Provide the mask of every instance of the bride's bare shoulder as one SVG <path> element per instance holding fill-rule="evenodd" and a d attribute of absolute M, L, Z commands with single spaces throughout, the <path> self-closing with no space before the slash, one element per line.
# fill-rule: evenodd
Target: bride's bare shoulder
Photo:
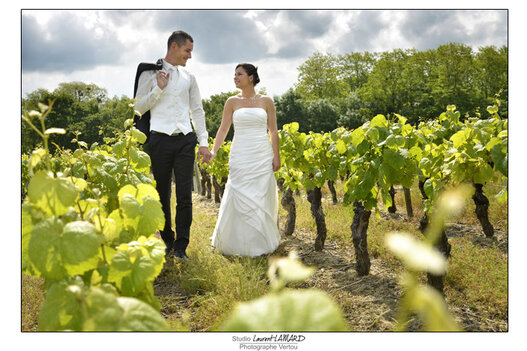
<path fill-rule="evenodd" d="M 235 95 L 228 97 L 227 102 L 232 101 L 230 102 L 241 100 L 241 96 L 238 94 L 239 95 Z"/>
<path fill-rule="evenodd" d="M 274 101 L 272 97 L 265 95 L 261 95 L 261 100 L 263 103 L 263 104 L 267 106 L 274 105 Z"/>
<path fill-rule="evenodd" d="M 267 103 L 271 102 L 272 104 L 273 100 L 270 96 L 264 95 L 260 95 L 259 93 L 259 100 L 260 98 L 263 102 Z"/>

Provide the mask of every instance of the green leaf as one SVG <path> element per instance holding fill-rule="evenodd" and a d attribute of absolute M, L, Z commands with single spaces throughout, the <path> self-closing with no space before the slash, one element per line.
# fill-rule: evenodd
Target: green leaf
<path fill-rule="evenodd" d="M 107 241 L 111 242 L 119 237 L 120 232 L 122 228 L 114 219 L 108 218 L 102 218 L 103 222 L 101 223 L 97 215 L 94 220 L 97 230 L 103 234 Z"/>
<path fill-rule="evenodd" d="M 123 196 L 119 198 L 119 201 L 120 207 L 124 212 L 125 215 L 130 218 L 134 218 L 138 217 L 141 213 L 141 205 L 137 199 L 133 196 L 129 194 L 124 194 Z"/>
<path fill-rule="evenodd" d="M 418 160 L 422 160 L 421 159 L 423 153 L 423 150 L 419 147 L 417 146 L 415 146 L 409 149 L 409 156 L 414 159 Z"/>
<path fill-rule="evenodd" d="M 413 130 L 413 127 L 411 125 L 407 124 L 405 124 L 404 126 L 403 124 L 402 130 L 401 132 L 402 136 L 407 136 L 411 134 Z"/>
<path fill-rule="evenodd" d="M 22 271 L 27 274 L 32 275 L 36 275 L 28 253 L 29 244 L 31 237 L 31 233 L 34 227 L 33 218 L 33 211 L 29 203 L 23 203 L 21 212 L 22 230 L 21 237 L 22 235 L 21 243 L 22 255 Z"/>
<path fill-rule="evenodd" d="M 138 184 L 137 188 L 129 184 L 120 189 L 118 194 L 120 206 L 125 217 L 125 224 L 128 230 L 135 232 L 135 237 L 142 235 L 148 236 L 157 230 L 163 228 L 165 220 L 158 194 L 155 188 L 149 184 Z"/>
<path fill-rule="evenodd" d="M 399 122 L 399 123 L 404 124 L 405 124 L 407 120 L 408 119 L 398 114 L 396 114 L 394 115 L 398 118 Z"/>
<path fill-rule="evenodd" d="M 467 130 L 461 130 L 451 136 L 450 140 L 453 142 L 453 147 L 457 149 L 458 148 L 464 144 L 467 140 Z"/>
<path fill-rule="evenodd" d="M 60 255 L 60 237 L 63 229 L 63 225 L 61 221 L 54 217 L 41 221 L 34 226 L 28 246 L 28 255 L 31 262 L 38 271 L 40 276 L 50 279 L 59 280 L 66 278 L 68 274 L 63 264 Z"/>
<path fill-rule="evenodd" d="M 473 176 L 473 179 L 475 183 L 485 184 L 487 182 L 492 178 L 493 174 L 493 170 L 491 166 L 487 163 L 482 161 L 479 165 L 479 166 Z"/>
<path fill-rule="evenodd" d="M 494 163 L 494 167 L 505 176 L 508 176 L 508 158 L 507 149 L 502 147 L 501 145 L 496 145 L 492 148 L 491 153 L 491 155 L 493 163 Z"/>
<path fill-rule="evenodd" d="M 70 330 L 77 331 L 82 330 L 82 325 L 83 319 L 80 298 L 82 295 L 82 290 L 80 278 L 79 281 L 70 282 L 62 281 L 51 285 L 46 292 L 46 298 L 39 313 L 39 329 L 42 331 L 51 331 Z"/>
<path fill-rule="evenodd" d="M 392 149 L 398 150 L 396 149 L 403 147 L 405 144 L 405 138 L 400 135 L 396 135 L 390 134 L 386 140 L 386 146 Z"/>
<path fill-rule="evenodd" d="M 144 197 L 143 204 L 141 208 L 141 216 L 138 224 L 137 231 L 138 235 L 149 235 L 153 233 L 157 230 L 162 230 L 164 226 L 165 222 L 164 214 L 162 210 L 162 206 L 160 202 L 150 197 Z"/>
<path fill-rule="evenodd" d="M 370 127 L 386 127 L 388 126 L 388 122 L 384 115 L 378 114 L 370 121 Z"/>
<path fill-rule="evenodd" d="M 111 191 L 116 191 L 117 189 L 118 183 L 115 177 L 114 177 L 107 172 L 102 169 L 103 168 L 98 168 L 96 172 L 98 176 L 102 183 L 106 187 Z"/>
<path fill-rule="evenodd" d="M 433 180 L 431 179 L 427 179 L 425 182 L 423 187 L 426 195 L 430 198 L 433 199 L 434 197 L 434 187 Z"/>
<path fill-rule="evenodd" d="M 339 140 L 336 144 L 336 148 L 339 154 L 343 154 L 347 151 L 347 147 L 344 141 L 343 140 Z"/>
<path fill-rule="evenodd" d="M 384 205 L 384 209 L 386 209 L 392 206 L 393 203 L 392 200 L 391 196 L 386 188 L 383 187 L 379 190 L 381 190 L 381 194 Z"/>
<path fill-rule="evenodd" d="M 105 284 L 100 287 L 85 287 L 81 279 L 77 279 L 53 284 L 49 289 L 39 317 L 39 328 L 44 331 L 59 331 L 63 330 L 82 331 L 163 331 L 168 330 L 168 324 L 158 311 L 142 301 L 128 297 L 119 297 L 111 285 Z"/>
<path fill-rule="evenodd" d="M 404 156 L 400 153 L 391 149 L 385 149 L 383 156 L 383 162 L 385 162 L 392 167 L 397 170 L 401 169 L 404 163 Z"/>
<path fill-rule="evenodd" d="M 121 244 L 117 250 L 111 261 L 108 280 L 115 283 L 122 293 L 127 296 L 135 296 L 143 290 L 148 282 L 153 280 L 160 272 L 163 266 L 165 259 L 165 246 L 163 242 L 153 237 L 149 238 L 141 237 L 136 241 L 125 244 Z"/>
<path fill-rule="evenodd" d="M 47 154 L 47 152 L 43 149 L 40 148 L 33 151 L 29 160 L 29 174 L 32 175 L 36 166 L 40 163 Z"/>
<path fill-rule="evenodd" d="M 299 128 L 299 123 L 297 122 L 294 122 L 287 124 L 283 126 L 283 129 L 292 134 L 293 134 L 297 132 Z"/>
<path fill-rule="evenodd" d="M 126 147 L 126 142 L 121 140 L 117 142 L 113 145 L 112 150 L 114 154 L 120 157 L 124 156 Z"/>
<path fill-rule="evenodd" d="M 132 124 L 133 126 L 133 119 L 126 119 L 124 123 L 124 127 L 125 129 L 131 126 Z"/>
<path fill-rule="evenodd" d="M 407 313 L 412 313 L 418 315 L 423 322 L 423 331 L 461 331 L 456 322 L 452 317 L 449 312 L 443 296 L 435 289 L 430 286 L 419 284 L 414 277 L 406 272 L 401 280 L 404 291 L 401 303 L 402 309 Z M 399 321 L 403 323 L 406 321 Z"/>
<path fill-rule="evenodd" d="M 381 168 L 382 176 L 383 174 L 386 178 L 386 182 L 389 184 L 399 184 L 400 180 L 400 171 L 397 170 L 393 167 L 386 163 L 382 163 Z"/>
<path fill-rule="evenodd" d="M 331 166 L 328 171 L 327 174 L 327 179 L 335 181 L 337 179 L 338 175 L 338 171 L 335 167 Z"/>
<path fill-rule="evenodd" d="M 70 179 L 61 177 L 55 178 L 46 172 L 42 171 L 38 171 L 32 178 L 28 187 L 28 195 L 31 203 L 47 213 L 51 215 L 61 215 L 68 211 L 69 207 L 74 205 L 77 195 L 77 189 L 74 184 Z"/>
<path fill-rule="evenodd" d="M 379 130 L 376 128 L 369 128 L 366 133 L 366 134 L 371 142 L 376 142 L 380 137 Z"/>
<path fill-rule="evenodd" d="M 136 128 L 134 126 L 131 130 L 131 134 L 132 140 L 142 144 L 146 142 L 146 135 Z"/>
<path fill-rule="evenodd" d="M 495 138 L 491 138 L 487 144 L 486 143 L 485 148 L 487 151 L 491 151 L 493 147 L 501 143 L 501 140 L 497 137 L 493 137 Z"/>
<path fill-rule="evenodd" d="M 62 261 L 70 276 L 76 275 L 80 275 L 87 271 L 97 267 L 99 259 L 99 252 L 100 242 L 94 225 L 88 222 L 78 221 L 66 224 L 64 227 L 61 240 L 60 239 Z"/>
<path fill-rule="evenodd" d="M 114 330 L 119 331 L 165 331 L 170 329 L 166 321 L 159 312 L 149 305 L 135 298 L 123 297 L 117 298 L 117 303 L 122 312 L 122 314 L 118 320 L 119 323 Z M 108 317 L 104 316 L 101 318 L 104 319 Z M 104 329 L 98 328 L 100 330 Z"/>
<path fill-rule="evenodd" d="M 149 305 L 137 299 L 128 297 L 119 297 L 109 289 L 91 288 L 86 298 L 86 302 L 89 307 L 87 311 L 88 317 L 84 322 L 83 327 L 83 331 L 159 331 L 168 330 L 168 324 L 158 311 L 157 311 Z"/>
<path fill-rule="evenodd" d="M 502 204 L 502 205 L 507 203 L 508 197 L 508 193 L 507 188 L 503 188 L 496 196 L 496 200 L 497 198 L 498 203 Z"/>
<path fill-rule="evenodd" d="M 443 296 L 435 289 L 429 286 L 422 285 L 417 287 L 413 295 L 413 302 L 414 310 L 419 312 L 419 315 L 423 316 L 424 324 L 424 330 L 429 331 L 436 331 L 440 332 L 453 331 L 461 331 L 456 322 L 450 315 Z"/>
<path fill-rule="evenodd" d="M 34 226 L 28 248 L 28 252 L 31 262 L 43 277 L 56 280 L 60 280 L 72 275 L 80 275 L 87 271 L 97 267 L 99 259 L 98 250 L 100 242 L 95 228 L 91 223 L 78 221 L 69 223 L 64 226 L 61 221 L 55 218 L 51 218 L 40 222 Z"/>
<path fill-rule="evenodd" d="M 322 332 L 327 331 L 346 331 L 347 327 L 340 309 L 327 294 L 318 290 L 313 289 L 309 290 L 286 290 L 279 294 L 271 294 L 246 303 L 239 303 L 220 329 L 222 331 L 235 331 L 239 332 L 254 331 L 279 331 L 283 332 L 290 331 L 301 331 L 305 332 L 312 331 Z"/>
<path fill-rule="evenodd" d="M 151 164 L 151 160 L 149 155 L 145 152 L 141 151 L 137 151 L 137 157 L 135 162 L 134 163 L 135 169 L 139 171 L 144 171 L 148 170 Z"/>
<path fill-rule="evenodd" d="M 491 105 L 493 106 L 488 106 L 487 109 L 488 113 L 492 115 L 497 113 L 498 111 L 498 107 L 495 105 Z"/>
<path fill-rule="evenodd" d="M 361 144 L 365 137 L 365 135 L 364 131 L 362 127 L 360 127 L 356 129 L 351 133 L 352 140 L 352 144 L 356 147 L 360 144 Z"/>
<path fill-rule="evenodd" d="M 138 202 L 143 203 L 144 200 L 147 196 L 152 198 L 156 200 L 159 200 L 159 194 L 154 186 L 150 184 L 138 184 L 137 187 L 137 193 L 136 198 L 140 201 Z"/>

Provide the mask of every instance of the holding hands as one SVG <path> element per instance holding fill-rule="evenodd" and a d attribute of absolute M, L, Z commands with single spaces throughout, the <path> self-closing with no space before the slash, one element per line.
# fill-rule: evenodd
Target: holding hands
<path fill-rule="evenodd" d="M 208 147 L 204 146 L 200 146 L 197 153 L 197 159 L 202 161 L 200 162 L 204 163 L 203 162 L 208 164 L 212 159 L 214 157 L 212 153 L 210 151 Z M 201 159 L 201 156 L 203 156 L 203 159 Z"/>

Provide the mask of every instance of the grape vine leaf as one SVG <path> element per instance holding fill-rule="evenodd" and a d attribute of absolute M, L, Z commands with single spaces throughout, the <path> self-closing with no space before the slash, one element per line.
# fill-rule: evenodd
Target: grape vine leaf
<path fill-rule="evenodd" d="M 47 213 L 51 215 L 61 215 L 67 212 L 70 206 L 74 205 L 78 193 L 75 185 L 70 179 L 61 177 L 56 178 L 47 172 L 43 171 L 38 171 L 32 178 L 28 187 L 28 195 L 31 203 Z"/>
<path fill-rule="evenodd" d="M 347 327 L 340 310 L 330 297 L 322 291 L 313 289 L 311 290 L 285 290 L 278 294 L 271 294 L 249 302 L 238 304 L 232 314 L 221 327 L 221 331 L 318 331 L 346 331 Z"/>
<path fill-rule="evenodd" d="M 153 280 L 160 272 L 165 261 L 165 246 L 163 242 L 153 237 L 147 238 L 143 236 L 136 241 L 120 245 L 111 260 L 108 280 L 115 283 L 122 293 L 127 296 L 135 296 L 143 290 L 147 282 Z"/>
<path fill-rule="evenodd" d="M 34 226 L 29 243 L 28 250 L 29 257 L 32 263 L 42 276 L 50 279 L 59 280 L 63 279 L 70 275 L 80 275 L 87 271 L 97 267 L 99 259 L 99 248 L 100 242 L 94 225 L 88 222 L 78 221 L 65 224 L 55 217 L 39 222 Z"/>

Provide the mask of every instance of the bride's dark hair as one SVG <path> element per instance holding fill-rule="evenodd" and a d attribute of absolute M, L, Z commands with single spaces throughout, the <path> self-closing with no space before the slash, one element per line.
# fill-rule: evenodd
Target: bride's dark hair
<path fill-rule="evenodd" d="M 240 67 L 242 67 L 248 75 L 249 76 L 253 76 L 253 85 L 256 86 L 260 81 L 257 70 L 257 67 L 249 63 L 241 63 L 237 65 L 235 69 L 237 69 Z"/>

